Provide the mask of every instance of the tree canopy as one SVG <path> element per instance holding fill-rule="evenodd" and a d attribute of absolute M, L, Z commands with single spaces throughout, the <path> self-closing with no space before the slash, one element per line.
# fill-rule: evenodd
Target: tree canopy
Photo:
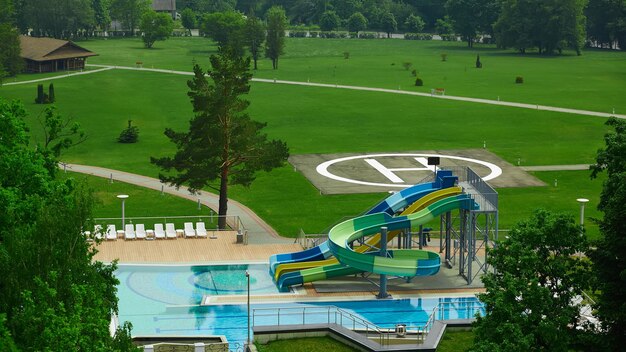
<path fill-rule="evenodd" d="M 363 14 L 359 12 L 354 12 L 348 19 L 348 30 L 351 32 L 355 32 L 357 33 L 366 29 L 368 24 L 367 20 Z"/>
<path fill-rule="evenodd" d="M 339 25 L 340 25 L 341 21 L 340 17 L 333 11 L 332 10 L 328 10 L 323 13 L 320 19 L 319 26 L 320 24 L 320 29 L 324 31 L 330 31 L 338 29 Z"/>
<path fill-rule="evenodd" d="M 564 214 L 554 214 L 544 210 L 539 210 L 534 212 L 531 218 L 516 225 L 509 233 L 507 238 L 490 251 L 487 261 L 494 271 L 484 275 L 482 279 L 487 292 L 478 296 L 485 305 L 485 317 L 478 317 L 474 326 L 475 338 L 472 351 L 568 351 L 570 347 L 578 343 L 579 307 L 572 303 L 575 296 L 581 295 L 583 290 L 589 288 L 592 273 L 589 269 L 589 262 L 576 255 L 588 249 L 586 238 L 572 217 Z"/>
<path fill-rule="evenodd" d="M 605 134 L 605 147 L 598 151 L 595 164 L 591 166 L 593 178 L 598 177 L 600 173 L 606 172 L 606 178 L 603 185 L 598 209 L 605 214 L 599 222 L 602 237 L 595 245 L 595 249 L 589 250 L 589 255 L 593 262 L 597 283 L 598 294 L 597 313 L 606 332 L 606 340 L 609 344 L 611 350 L 621 350 L 626 344 L 626 195 L 626 121 L 612 118 L 607 121 L 607 125 L 615 130 Z"/>
<path fill-rule="evenodd" d="M 250 91 L 249 81 L 252 76 L 249 72 L 250 60 L 223 50 L 217 55 L 212 55 L 210 59 L 212 69 L 205 73 L 198 65 L 194 65 L 194 78 L 188 82 L 189 92 L 195 116 L 190 122 L 189 132 L 176 132 L 171 129 L 166 129 L 165 134 L 177 147 L 177 151 L 173 157 L 152 158 L 152 162 L 168 173 L 174 169 L 176 174 L 158 174 L 161 180 L 177 187 L 186 185 L 191 193 L 209 186 L 219 191 L 218 227 L 222 229 L 226 228 L 226 221 L 229 184 L 238 184 L 248 186 L 255 180 L 257 171 L 269 171 L 284 164 L 288 156 L 288 149 L 284 142 L 277 140 L 269 140 L 262 130 L 266 124 L 252 120 L 246 112 L 249 102 L 241 97 Z"/>
<path fill-rule="evenodd" d="M 258 18 L 252 15 L 247 17 L 245 26 L 244 31 L 244 39 L 245 45 L 249 48 L 253 62 L 254 68 L 256 71 L 257 67 L 257 63 L 259 56 L 261 53 L 266 34 L 265 31 L 265 26 L 263 22 Z"/>
<path fill-rule="evenodd" d="M 274 6 L 268 10 L 267 17 L 267 26 L 266 49 L 266 56 L 272 60 L 273 69 L 278 69 L 278 61 L 280 56 L 284 53 L 285 39 L 285 30 L 287 26 L 287 20 L 284 9 L 278 6 Z"/>
<path fill-rule="evenodd" d="M 111 0 L 110 7 L 110 13 L 112 19 L 120 21 L 124 27 L 134 35 L 136 28 L 140 22 L 142 14 L 150 9 L 151 0 Z"/>
<path fill-rule="evenodd" d="M 560 52 L 567 48 L 573 48 L 579 55 L 584 44 L 585 32 L 585 19 L 583 11 L 586 5 L 587 0 L 506 0 L 502 8 L 502 13 L 494 26 L 494 30 L 498 44 L 504 47 L 514 47 L 524 54 L 527 49 L 537 48 L 540 53 L 551 54 L 556 51 Z"/>
<path fill-rule="evenodd" d="M 139 27 L 142 32 L 142 39 L 146 48 L 150 48 L 154 45 L 155 41 L 162 41 L 168 39 L 172 32 L 174 27 L 175 26 L 171 17 L 168 13 L 158 13 L 152 10 L 148 10 L 142 15 L 140 25 Z"/>
<path fill-rule="evenodd" d="M 202 16 L 200 27 L 200 31 L 205 35 L 217 42 L 219 47 L 224 49 L 228 46 L 229 47 L 240 55 L 243 50 L 243 41 L 242 34 L 246 21 L 244 17 L 241 13 L 234 11 L 226 11 L 224 12 L 216 12 Z"/>
<path fill-rule="evenodd" d="M 499 12 L 499 0 L 448 0 L 446 3 L 446 9 L 450 17 L 453 21 L 453 25 L 456 33 L 460 35 L 467 42 L 468 47 L 472 47 L 479 33 L 492 33 L 491 26 L 497 19 Z"/>
<path fill-rule="evenodd" d="M 4 347 L 14 344 L 18 349 L 31 351 L 76 350 L 109 351 L 115 342 L 109 334 L 110 314 L 117 311 L 116 285 L 118 281 L 113 275 L 116 266 L 93 261 L 94 250 L 83 234 L 84 229 L 93 228 L 92 213 L 93 195 L 81 184 L 73 179 L 57 179 L 58 162 L 54 153 L 41 145 L 36 149 L 29 146 L 29 136 L 24 120 L 26 113 L 21 103 L 0 100 L 0 292 L 0 341 Z M 50 136 L 50 126 L 44 126 Z"/>

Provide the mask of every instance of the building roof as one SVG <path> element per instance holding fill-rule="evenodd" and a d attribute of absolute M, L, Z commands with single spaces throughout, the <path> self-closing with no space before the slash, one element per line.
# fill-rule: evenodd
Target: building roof
<path fill-rule="evenodd" d="M 35 61 L 45 61 L 61 59 L 97 56 L 98 54 L 92 52 L 77 45 L 70 41 L 61 40 L 50 38 L 39 38 L 21 35 L 20 37 L 21 45 L 21 52 L 20 56 L 23 58 Z"/>
<path fill-rule="evenodd" d="M 152 6 L 155 11 L 175 11 L 176 9 L 176 1 L 174 0 L 153 0 Z"/>

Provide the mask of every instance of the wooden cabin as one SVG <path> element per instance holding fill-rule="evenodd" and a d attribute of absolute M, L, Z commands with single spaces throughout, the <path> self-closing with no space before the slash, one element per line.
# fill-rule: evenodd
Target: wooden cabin
<path fill-rule="evenodd" d="M 99 55 L 68 41 L 50 38 L 40 38 L 21 35 L 20 37 L 21 45 L 21 57 L 26 61 L 26 72 L 36 73 L 62 71 L 69 70 L 80 70 L 84 69 L 86 59 L 89 57 Z"/>

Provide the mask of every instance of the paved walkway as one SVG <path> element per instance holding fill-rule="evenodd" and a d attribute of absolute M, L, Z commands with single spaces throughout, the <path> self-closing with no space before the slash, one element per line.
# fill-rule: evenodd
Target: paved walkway
<path fill-rule="evenodd" d="M 159 179 L 149 177 L 106 168 L 74 164 L 67 164 L 68 171 L 71 171 L 106 178 L 112 178 L 115 180 L 160 191 L 163 186 L 163 192 L 194 201 L 199 199 L 202 204 L 209 207 L 217 212 L 219 199 L 217 195 L 208 192 L 202 191 L 197 195 L 190 194 L 187 190 L 182 188 L 178 190 L 174 187 L 168 186 L 161 183 Z M 229 199 L 228 204 L 228 216 L 238 216 L 248 232 L 250 244 L 294 243 L 294 240 L 280 237 L 274 229 L 259 217 L 251 210 L 235 200 Z"/>
<path fill-rule="evenodd" d="M 611 113 L 557 107 L 534 104 L 520 103 L 468 97 L 432 94 L 428 93 L 379 88 L 357 86 L 294 81 L 258 78 L 251 78 L 253 82 L 293 85 L 328 88 L 378 92 L 426 97 L 437 99 L 451 100 L 503 106 L 537 110 L 557 112 L 600 117 L 616 117 L 622 119 L 626 119 L 626 115 Z M 14 85 L 31 83 L 69 77 L 79 75 L 90 74 L 113 69 L 153 72 L 179 75 L 192 76 L 192 72 L 162 69 L 148 68 L 142 68 L 122 66 L 87 64 L 90 67 L 99 67 L 100 69 L 89 71 L 80 72 L 28 81 L 6 83 L 3 85 Z"/>

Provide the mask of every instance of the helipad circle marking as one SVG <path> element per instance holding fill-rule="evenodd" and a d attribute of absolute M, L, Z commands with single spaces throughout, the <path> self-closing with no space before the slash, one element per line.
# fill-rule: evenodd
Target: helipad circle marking
<path fill-rule="evenodd" d="M 490 169 L 490 174 L 482 178 L 485 182 L 499 177 L 502 173 L 502 169 L 495 164 L 480 160 L 457 156 L 434 154 L 398 154 L 392 153 L 390 154 L 372 154 L 353 156 L 330 160 L 318 165 L 315 170 L 321 175 L 334 180 L 349 183 L 373 186 L 403 188 L 410 186 L 412 186 L 407 184 L 392 184 L 369 182 L 356 180 L 338 176 L 328 171 L 329 166 L 346 161 L 359 159 L 383 157 L 437 157 L 464 161 L 481 165 Z"/>

